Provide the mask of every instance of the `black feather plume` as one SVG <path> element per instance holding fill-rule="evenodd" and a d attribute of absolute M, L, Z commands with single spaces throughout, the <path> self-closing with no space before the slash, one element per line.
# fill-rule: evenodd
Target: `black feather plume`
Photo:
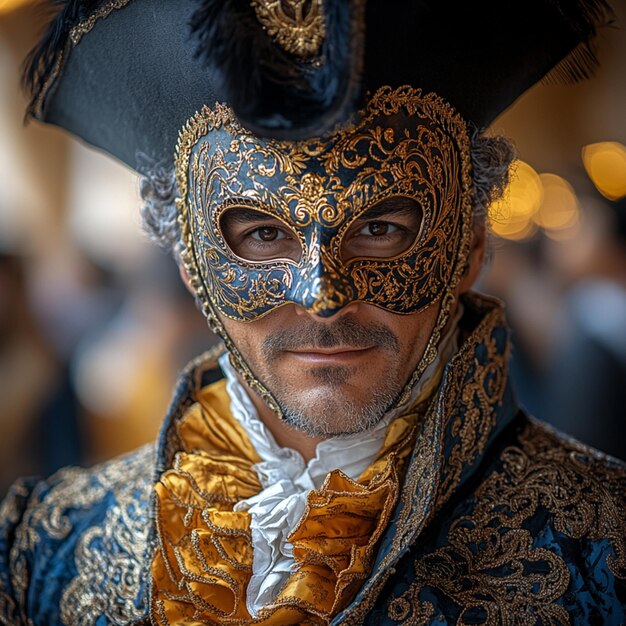
<path fill-rule="evenodd" d="M 596 52 L 594 39 L 599 29 L 613 25 L 615 21 L 615 15 L 607 0 L 552 0 L 572 29 L 580 38 L 580 43 L 543 78 L 542 83 L 553 85 L 566 85 L 591 78 L 597 69 L 599 63 Z"/>
<path fill-rule="evenodd" d="M 30 97 L 30 103 L 26 112 L 27 117 L 38 117 L 41 113 L 38 106 L 41 92 L 46 86 L 56 66 L 60 56 L 65 51 L 72 28 L 89 17 L 92 12 L 101 5 L 103 0 L 48 0 L 44 5 L 48 12 L 53 16 L 38 44 L 31 50 L 24 62 L 22 80 L 23 85 Z"/>
<path fill-rule="evenodd" d="M 314 62 L 299 59 L 280 48 L 267 34 L 257 19 L 249 0 L 199 0 L 200 5 L 193 15 L 190 26 L 198 41 L 197 55 L 205 61 L 217 75 L 226 101 L 231 105 L 243 123 L 255 133 L 294 139 L 320 134 L 344 118 L 357 95 L 360 61 L 362 54 L 362 33 L 355 33 L 357 15 L 353 5 L 358 5 L 359 1 L 327 0 L 324 4 L 326 23 L 326 35 L 319 54 Z"/>
<path fill-rule="evenodd" d="M 582 38 L 587 39 L 594 36 L 599 28 L 606 26 L 615 20 L 615 16 L 613 10 L 607 0 L 550 0 L 570 25 Z"/>

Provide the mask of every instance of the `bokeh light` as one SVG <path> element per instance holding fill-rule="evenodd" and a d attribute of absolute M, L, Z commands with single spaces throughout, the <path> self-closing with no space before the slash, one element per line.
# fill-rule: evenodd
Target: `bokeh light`
<path fill-rule="evenodd" d="M 626 147 L 618 142 L 600 142 L 585 146 L 582 150 L 582 160 L 587 173 L 600 193 L 610 200 L 616 200 L 626 195 Z"/>
<path fill-rule="evenodd" d="M 543 188 L 543 201 L 533 217 L 533 221 L 550 237 L 557 240 L 569 239 L 574 235 L 580 220 L 580 207 L 575 193 L 571 185 L 563 178 L 554 174 L 544 173 L 539 175 Z"/>
<path fill-rule="evenodd" d="M 580 206 L 575 192 L 571 185 L 562 177 L 552 173 L 538 173 L 527 163 L 518 159 L 513 166 L 513 172 L 509 185 L 502 198 L 490 206 L 489 215 L 492 232 L 500 238 L 515 241 L 522 241 L 530 238 L 540 230 L 549 237 L 556 240 L 569 239 L 575 235 L 580 219 Z"/>
<path fill-rule="evenodd" d="M 0 0 L 0 15 L 7 13 L 28 4 L 32 4 L 34 0 Z"/>

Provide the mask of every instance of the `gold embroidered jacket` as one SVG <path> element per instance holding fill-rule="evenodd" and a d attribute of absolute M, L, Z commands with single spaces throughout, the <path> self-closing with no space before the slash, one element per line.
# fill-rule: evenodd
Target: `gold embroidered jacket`
<path fill-rule="evenodd" d="M 439 388 L 419 424 L 417 438 L 395 509 L 379 541 L 372 570 L 349 605 L 333 618 L 332 624 L 626 624 L 626 467 L 621 463 L 565 437 L 524 414 L 517 406 L 507 377 L 508 335 L 500 305 L 477 295 L 466 298 L 462 328 L 465 338 L 457 355 L 447 365 Z M 0 624 L 32 626 L 130 624 L 150 624 L 151 565 L 156 549 L 153 485 L 169 469 L 180 446 L 175 427 L 203 387 L 221 377 L 214 359 L 200 357 L 183 373 L 156 447 L 150 446 L 92 469 L 65 469 L 45 481 L 18 481 L 0 508 Z"/>

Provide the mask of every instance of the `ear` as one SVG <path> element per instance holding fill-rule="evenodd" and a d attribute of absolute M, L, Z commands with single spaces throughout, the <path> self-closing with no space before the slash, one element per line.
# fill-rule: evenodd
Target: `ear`
<path fill-rule="evenodd" d="M 482 267 L 485 256 L 486 248 L 486 228 L 483 224 L 473 229 L 473 238 L 471 247 L 465 272 L 456 289 L 458 296 L 470 290 L 475 282 Z"/>
<path fill-rule="evenodd" d="M 181 278 L 187 289 L 195 299 L 196 294 L 191 284 L 190 278 L 183 264 L 179 262 L 179 271 Z"/>

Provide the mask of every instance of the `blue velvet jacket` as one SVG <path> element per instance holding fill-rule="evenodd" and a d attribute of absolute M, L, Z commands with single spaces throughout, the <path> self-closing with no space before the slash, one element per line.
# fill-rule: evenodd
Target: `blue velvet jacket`
<path fill-rule="evenodd" d="M 517 407 L 507 378 L 508 334 L 500 305 L 486 298 L 473 296 L 466 301 L 461 349 L 445 368 L 443 379 L 423 421 L 392 522 L 381 540 L 372 573 L 349 606 L 333 620 L 332 624 L 551 624 L 626 624 L 626 466 L 559 434 L 527 416 Z M 150 624 L 150 567 L 156 540 L 152 522 L 152 484 L 170 464 L 178 448 L 173 426 L 194 400 L 195 391 L 220 377 L 213 357 L 197 359 L 183 372 L 156 448 L 151 446 L 91 469 L 65 469 L 45 481 L 23 481 L 16 484 L 0 509 L 0 624 L 48 626 L 65 625 Z"/>

